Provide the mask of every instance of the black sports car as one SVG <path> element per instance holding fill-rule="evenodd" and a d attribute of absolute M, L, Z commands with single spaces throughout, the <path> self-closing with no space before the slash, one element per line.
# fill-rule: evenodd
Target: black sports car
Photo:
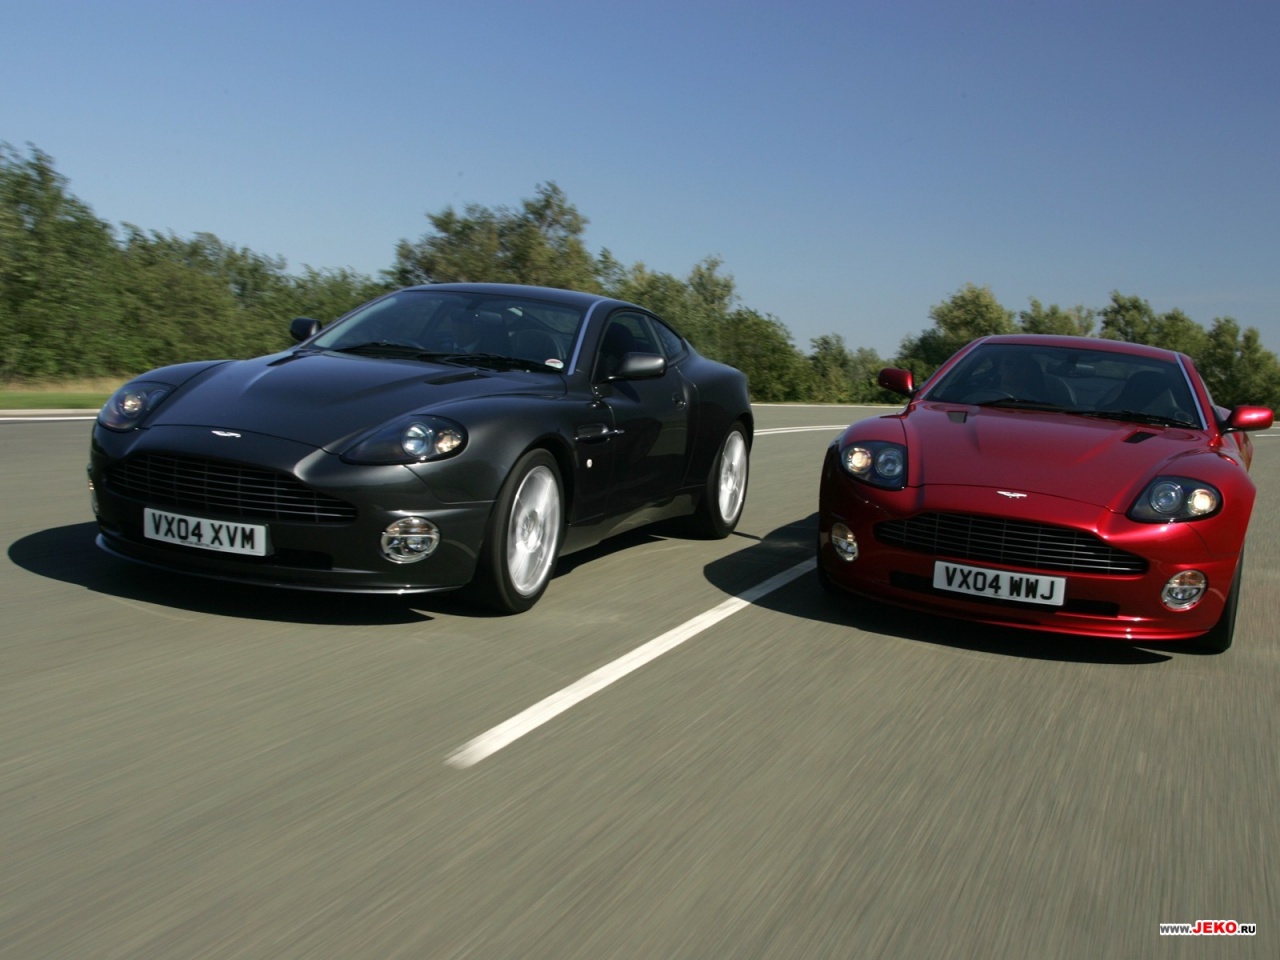
<path fill-rule="evenodd" d="M 703 536 L 725 537 L 734 529 L 744 505 L 753 422 L 744 374 L 701 356 L 664 322 L 640 306 L 588 293 L 500 284 L 438 284 L 403 289 L 367 303 L 327 327 L 306 317 L 292 321 L 292 350 L 251 360 L 184 363 L 151 371 L 123 385 L 103 407 L 93 431 L 89 479 L 102 549 L 128 560 L 212 578 L 306 589 L 383 593 L 439 591 L 471 585 L 487 604 L 505 613 L 527 610 L 543 594 L 559 556 L 650 521 L 686 515 Z"/>

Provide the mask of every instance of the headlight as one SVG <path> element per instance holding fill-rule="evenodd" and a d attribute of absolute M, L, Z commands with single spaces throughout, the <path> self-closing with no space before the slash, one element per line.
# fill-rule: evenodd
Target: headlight
<path fill-rule="evenodd" d="M 108 400 L 99 413 L 98 420 L 103 426 L 119 431 L 133 430 L 173 389 L 171 385 L 154 382 L 140 381 L 127 384 L 117 390 Z"/>
<path fill-rule="evenodd" d="M 841 450 L 840 461 L 845 470 L 855 478 L 877 486 L 889 489 L 902 489 L 906 482 L 906 448 L 899 444 L 881 441 L 852 442 Z"/>
<path fill-rule="evenodd" d="M 1191 478 L 1172 476 L 1156 477 L 1142 493 L 1129 511 L 1129 518 L 1143 522 L 1170 522 L 1200 519 L 1218 513 L 1222 506 L 1222 495 L 1214 486 Z"/>
<path fill-rule="evenodd" d="M 466 445 L 466 432 L 461 425 L 442 418 L 430 416 L 418 416 L 399 419 L 367 436 L 341 456 L 344 461 L 352 463 L 376 464 L 417 463 L 444 458 L 459 453 Z"/>

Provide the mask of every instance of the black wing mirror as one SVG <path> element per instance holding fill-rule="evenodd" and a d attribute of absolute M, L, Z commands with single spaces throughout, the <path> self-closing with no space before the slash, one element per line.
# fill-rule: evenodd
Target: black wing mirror
<path fill-rule="evenodd" d="M 298 317 L 290 322 L 290 333 L 295 341 L 302 342 L 316 335 L 322 327 L 321 322 L 315 319 L 304 317 Z"/>
<path fill-rule="evenodd" d="M 608 379 L 612 380 L 635 380 L 661 377 L 666 372 L 666 361 L 664 357 L 656 354 L 638 353 L 626 353 L 623 358 L 618 368 Z"/>

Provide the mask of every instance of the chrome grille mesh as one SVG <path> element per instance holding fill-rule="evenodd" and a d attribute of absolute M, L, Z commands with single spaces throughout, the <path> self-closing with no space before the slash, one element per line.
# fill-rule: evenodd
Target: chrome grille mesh
<path fill-rule="evenodd" d="M 356 511 L 354 505 L 311 490 L 294 477 L 287 474 L 216 460 L 147 453 L 124 461 L 112 467 L 107 479 L 114 490 L 123 495 L 143 501 L 152 506 L 247 517 L 307 522 L 340 522 L 355 519 Z"/>
<path fill-rule="evenodd" d="M 907 519 L 881 522 L 875 529 L 877 538 L 886 544 L 918 552 L 960 559 L 1003 564 L 1034 569 L 1085 573 L 1140 574 L 1147 570 L 1145 558 L 1112 547 L 1096 535 L 1069 528 L 1005 518 L 962 514 L 930 513 Z"/>

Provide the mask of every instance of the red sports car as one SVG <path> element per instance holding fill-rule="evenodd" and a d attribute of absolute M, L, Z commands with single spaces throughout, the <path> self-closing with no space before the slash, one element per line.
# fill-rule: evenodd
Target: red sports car
<path fill-rule="evenodd" d="M 826 452 L 820 483 L 818 575 L 826 587 L 945 615 L 1001 625 L 1134 641 L 1196 639 L 1203 648 L 1222 651 L 1231 645 L 1242 577 L 1244 540 L 1257 492 L 1248 474 L 1253 448 L 1247 431 L 1269 428 L 1273 411 L 1259 406 L 1217 407 L 1189 357 L 1162 349 L 1103 339 L 1033 335 L 983 337 L 961 349 L 917 390 L 909 370 L 885 369 L 879 383 L 909 398 L 902 411 L 853 423 Z"/>

